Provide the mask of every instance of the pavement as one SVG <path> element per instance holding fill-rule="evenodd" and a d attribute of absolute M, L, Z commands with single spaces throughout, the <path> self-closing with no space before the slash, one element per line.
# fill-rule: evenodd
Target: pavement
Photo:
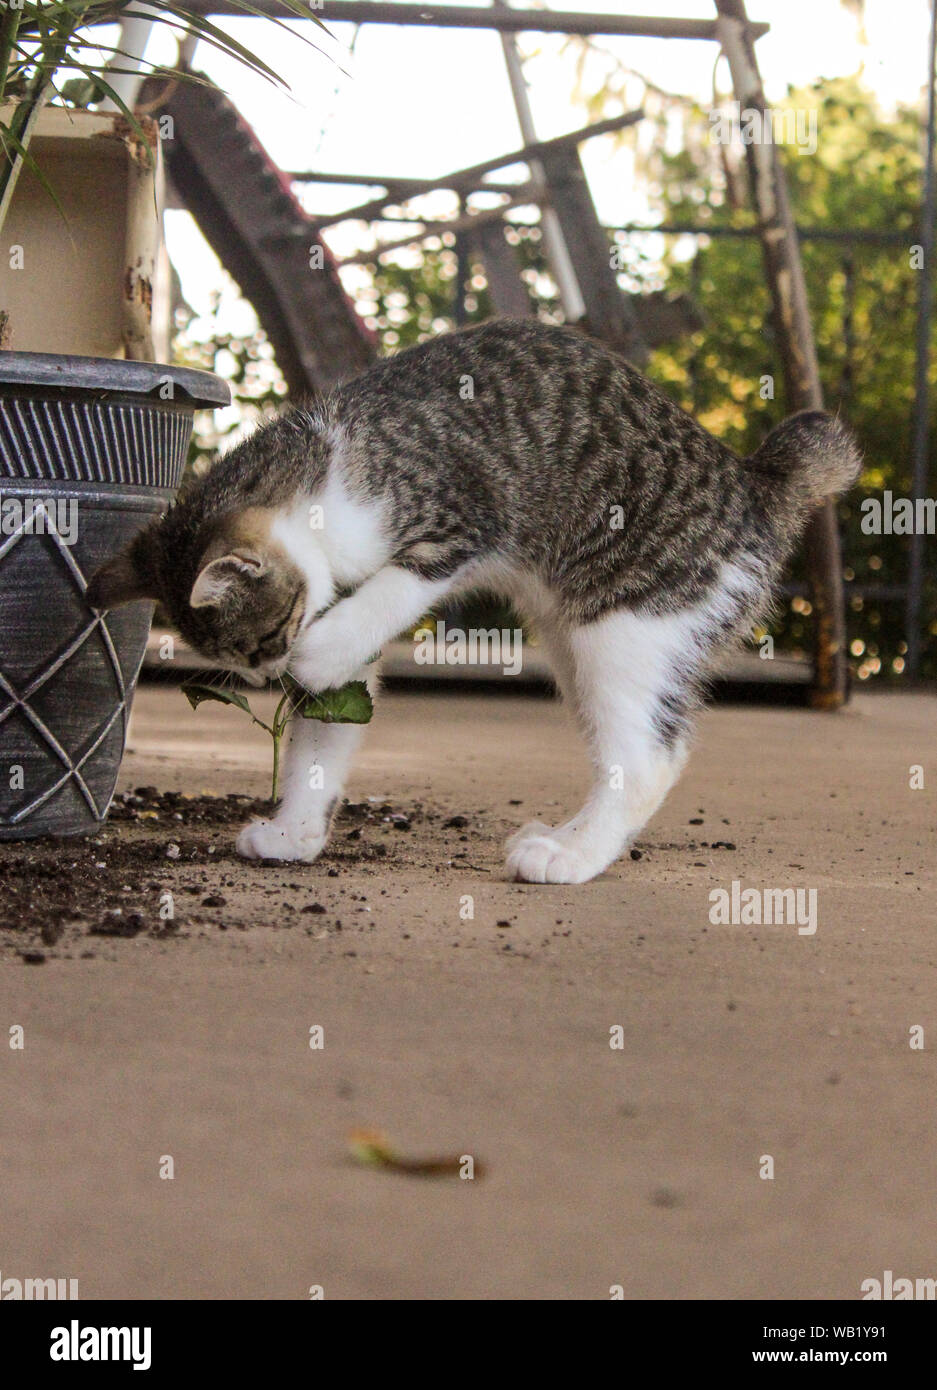
<path fill-rule="evenodd" d="M 705 714 L 687 773 L 639 840 L 639 851 L 587 886 L 516 885 L 503 879 L 502 840 L 525 819 L 564 819 L 586 786 L 586 759 L 559 703 L 541 696 L 390 692 L 382 701 L 348 791 L 365 820 L 340 823 L 334 854 L 316 865 L 270 867 L 236 860 L 229 827 L 198 834 L 172 822 L 113 823 L 95 844 L 63 846 L 62 855 L 110 857 L 145 841 L 149 867 L 124 888 L 146 898 L 155 930 L 81 944 L 66 936 L 36 967 L 11 948 L 0 955 L 0 1038 L 21 1027 L 23 1047 L 0 1047 L 0 1277 L 77 1278 L 80 1298 L 245 1299 L 456 1299 L 678 1298 L 855 1300 L 868 1277 L 936 1278 L 937 930 L 935 702 L 931 695 L 861 692 L 841 714 L 721 706 Z M 267 737 L 235 711 L 205 706 L 193 713 L 168 685 L 139 690 L 120 786 L 264 796 L 270 775 Z M 815 890 L 816 929 L 713 920 L 713 902 L 748 888 Z M 348 1138 L 356 1129 L 380 1130 L 403 1159 L 446 1158 L 435 1176 L 356 1162 Z M 176 935 L 157 931 L 165 891 L 180 903 Z"/>

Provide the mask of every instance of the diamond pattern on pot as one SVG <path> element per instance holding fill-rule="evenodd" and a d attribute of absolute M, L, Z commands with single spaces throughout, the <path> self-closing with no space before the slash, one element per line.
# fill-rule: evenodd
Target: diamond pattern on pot
<path fill-rule="evenodd" d="M 16 714 L 23 718 L 53 756 L 46 764 L 48 779 L 43 787 L 8 817 L 3 817 L 0 823 L 13 826 L 23 822 L 71 782 L 83 798 L 96 820 L 104 821 L 108 803 L 99 804 L 83 772 L 119 719 L 122 723 L 122 737 L 126 732 L 129 696 L 113 642 L 104 618 L 97 616 L 83 621 L 78 631 L 46 659 L 40 668 L 19 691 L 0 668 L 0 726 Z M 36 698 L 74 656 L 92 640 L 100 644 L 114 680 L 116 700 L 108 717 L 89 733 L 90 740 L 78 754 L 67 750 L 34 705 Z M 46 515 L 41 529 L 53 544 L 52 555 L 56 556 L 66 579 L 82 597 L 87 590 L 87 581 L 70 550 L 56 530 L 53 511 L 40 501 L 25 509 L 21 524 L 0 546 L 0 570 L 6 557 L 28 536 L 37 530 L 33 519 L 40 510 Z"/>

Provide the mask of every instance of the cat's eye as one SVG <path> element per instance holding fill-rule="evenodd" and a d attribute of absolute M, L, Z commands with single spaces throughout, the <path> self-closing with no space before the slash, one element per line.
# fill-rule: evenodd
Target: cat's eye
<path fill-rule="evenodd" d="M 280 621 L 276 627 L 266 634 L 262 635 L 259 639 L 258 646 L 262 646 L 266 643 L 277 637 L 281 633 L 284 626 L 290 615 L 288 613 L 285 618 Z"/>
<path fill-rule="evenodd" d="M 292 602 L 275 628 L 266 634 L 260 637 L 258 643 L 258 649 L 282 636 L 284 630 L 288 625 L 294 615 L 299 599 L 299 595 L 297 595 Z"/>
<path fill-rule="evenodd" d="M 270 655 L 263 649 L 269 644 L 275 642 L 277 638 L 281 636 L 284 628 L 289 621 L 294 610 L 295 603 L 277 625 L 267 633 L 261 636 L 252 650 L 243 652 L 241 659 L 253 667 L 257 665 L 263 656 Z"/>

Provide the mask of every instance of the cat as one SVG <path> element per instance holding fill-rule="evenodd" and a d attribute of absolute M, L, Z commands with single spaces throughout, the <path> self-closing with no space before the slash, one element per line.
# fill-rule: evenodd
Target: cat
<path fill-rule="evenodd" d="M 626 361 L 573 328 L 499 319 L 401 351 L 310 407 L 288 408 L 186 485 L 174 505 L 92 578 L 86 599 L 96 610 L 139 599 L 159 599 L 186 641 L 212 661 L 258 684 L 288 671 L 311 691 L 363 678 L 375 694 L 374 653 L 444 600 L 481 586 L 504 594 L 533 623 L 548 650 L 561 692 L 575 711 L 592 755 L 593 785 L 580 811 L 558 829 L 532 821 L 507 841 L 507 873 L 530 882 L 581 883 L 615 862 L 657 809 L 685 764 L 693 721 L 714 657 L 758 619 L 815 502 L 853 483 L 861 462 L 847 428 L 821 412 L 801 412 L 777 426 L 750 458 L 739 458 Z M 323 850 L 361 727 L 294 720 L 280 807 L 241 830 L 236 849 L 246 857 L 311 861 Z"/>

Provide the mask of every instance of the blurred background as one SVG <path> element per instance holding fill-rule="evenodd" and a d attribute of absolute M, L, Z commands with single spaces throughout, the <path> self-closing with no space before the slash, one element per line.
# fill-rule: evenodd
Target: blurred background
<path fill-rule="evenodd" d="M 599 125 L 576 146 L 596 227 L 601 227 L 613 273 L 644 339 L 637 360 L 672 397 L 733 448 L 747 453 L 788 410 L 741 129 L 717 136 L 716 113 L 732 120 L 733 78 L 720 43 L 681 37 L 520 32 L 346 21 L 335 4 L 313 5 L 305 22 L 270 4 L 282 22 L 234 16 L 220 0 L 200 8 L 283 79 L 279 86 L 205 41 L 184 43 L 184 61 L 228 94 L 225 112 L 196 87 L 181 93 L 151 76 L 136 97 L 142 111 L 176 113 L 177 130 L 162 144 L 168 175 L 164 234 L 173 271 L 171 330 L 173 361 L 214 370 L 231 382 L 234 404 L 197 424 L 192 465 L 245 434 L 290 392 L 318 388 L 424 338 L 516 308 L 519 285 L 525 311 L 599 330 L 563 278 L 540 192 L 564 170 L 525 161 L 484 169 L 458 187 L 431 186 L 450 172 L 491 164 L 521 147 Z M 903 535 L 869 534 L 860 526 L 863 499 L 911 493 L 916 324 L 920 314 L 921 266 L 913 252 L 922 239 L 930 6 L 925 0 L 748 0 L 748 20 L 771 27 L 756 40 L 765 98 L 778 117 L 778 149 L 797 226 L 823 396 L 858 432 L 867 463 L 860 487 L 838 503 L 849 659 L 854 678 L 873 683 L 907 681 L 909 539 Z M 286 200 L 286 231 L 303 252 L 299 272 L 287 272 L 276 235 L 260 230 L 253 242 L 234 222 L 246 192 L 231 193 L 228 209 L 206 200 L 197 139 L 186 148 L 186 101 L 189 133 L 201 123 L 201 143 L 234 188 L 238 185 L 207 126 L 236 112 L 240 140 Z M 795 563 L 772 636 L 787 655 L 806 658 L 813 641 L 813 602 L 802 559 Z M 919 549 L 917 675 L 937 675 L 937 589 L 933 535 Z M 632 0 L 606 9 L 659 20 L 714 21 L 713 0 Z M 173 31 L 157 24 L 146 40 L 147 64 L 177 62 Z M 296 360 L 296 324 L 288 325 L 291 273 L 294 317 L 305 314 L 315 365 Z M 324 267 L 331 302 L 308 305 L 302 296 Z M 347 365 L 321 363 L 343 336 Z M 926 478 L 934 477 L 933 432 L 927 431 Z M 569 0 L 563 12 L 588 15 L 588 0 Z M 497 612 L 484 603 L 474 616 L 487 623 Z"/>

